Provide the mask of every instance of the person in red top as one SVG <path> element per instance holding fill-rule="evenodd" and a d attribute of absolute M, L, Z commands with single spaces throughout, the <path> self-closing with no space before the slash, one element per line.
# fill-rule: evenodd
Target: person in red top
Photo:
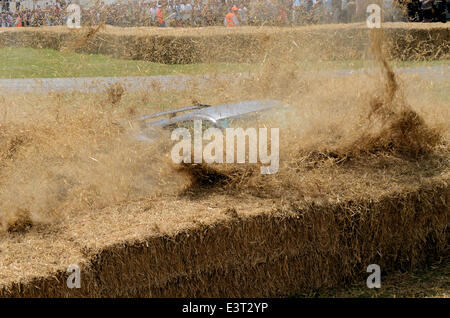
<path fill-rule="evenodd" d="M 238 25 L 239 25 L 238 8 L 235 6 L 233 6 L 231 10 L 231 12 L 228 12 L 225 17 L 224 23 L 226 27 L 234 27 Z"/>
<path fill-rule="evenodd" d="M 284 25 L 287 24 L 287 14 L 286 10 L 283 6 L 279 6 L 279 21 L 280 25 Z"/>
<path fill-rule="evenodd" d="M 18 27 L 22 27 L 22 20 L 20 16 L 21 15 L 17 15 L 16 22 L 15 20 L 15 25 L 13 26 Z"/>
<path fill-rule="evenodd" d="M 165 27 L 166 25 L 164 19 L 163 11 L 161 7 L 162 6 L 159 6 L 156 12 L 156 16 L 160 27 Z"/>

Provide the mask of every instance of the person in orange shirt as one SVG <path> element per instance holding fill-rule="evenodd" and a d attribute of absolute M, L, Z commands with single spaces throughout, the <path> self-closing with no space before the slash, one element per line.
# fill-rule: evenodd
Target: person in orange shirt
<path fill-rule="evenodd" d="M 22 20 L 20 16 L 21 15 L 17 15 L 16 22 L 15 20 L 15 25 L 13 26 L 18 27 L 22 27 Z"/>
<path fill-rule="evenodd" d="M 166 25 L 165 21 L 164 20 L 163 10 L 162 9 L 160 5 L 156 11 L 156 14 L 157 20 L 159 24 L 160 27 L 165 27 Z"/>
<path fill-rule="evenodd" d="M 233 6 L 230 12 L 227 13 L 224 20 L 224 25 L 227 27 L 234 27 L 238 25 L 239 25 L 238 10 L 239 9 L 235 6 Z"/>

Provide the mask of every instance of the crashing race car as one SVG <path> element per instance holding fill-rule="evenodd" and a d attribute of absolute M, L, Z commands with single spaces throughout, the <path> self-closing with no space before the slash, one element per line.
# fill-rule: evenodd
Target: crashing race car
<path fill-rule="evenodd" d="M 164 130 L 172 130 L 179 127 L 192 128 L 195 120 L 202 120 L 202 130 L 212 127 L 218 128 L 222 130 L 231 127 L 237 127 L 244 126 L 249 122 L 283 117 L 291 107 L 278 100 L 249 100 L 212 106 L 210 105 L 199 104 L 162 112 L 142 116 L 135 119 L 140 125 L 140 130 L 134 137 L 141 141 L 152 141 L 160 136 L 161 128 Z M 165 116 L 169 118 L 157 119 Z"/>

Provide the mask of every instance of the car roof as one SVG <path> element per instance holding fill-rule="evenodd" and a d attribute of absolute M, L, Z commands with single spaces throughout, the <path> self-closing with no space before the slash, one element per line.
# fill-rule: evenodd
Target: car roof
<path fill-rule="evenodd" d="M 226 118 L 231 118 L 255 112 L 267 110 L 282 105 L 282 102 L 278 100 L 250 100 L 246 101 L 241 101 L 232 103 L 228 103 L 202 108 L 167 119 L 163 119 L 147 123 L 151 126 L 155 126 L 164 127 L 175 123 L 197 119 L 210 119 L 216 121 Z"/>

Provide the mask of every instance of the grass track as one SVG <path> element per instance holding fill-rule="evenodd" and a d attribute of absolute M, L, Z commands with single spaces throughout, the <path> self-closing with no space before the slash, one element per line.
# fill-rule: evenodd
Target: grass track
<path fill-rule="evenodd" d="M 94 77 L 117 76 L 144 76 L 178 74 L 230 73 L 235 72 L 249 72 L 258 70 L 258 65 L 242 63 L 228 63 L 169 65 L 145 61 L 116 59 L 105 55 L 92 55 L 69 52 L 62 52 L 51 49 L 17 48 L 0 48 L 0 78 L 39 78 L 72 77 Z M 360 69 L 368 64 L 363 60 L 349 60 L 347 61 L 302 61 L 298 63 L 300 68 L 305 70 L 330 69 Z M 393 62 L 394 66 L 450 65 L 450 59 L 424 62 Z"/>
<path fill-rule="evenodd" d="M 0 48 L 0 78 L 42 78 L 65 77 L 140 76 L 162 75 L 175 74 L 192 74 L 213 73 L 240 72 L 252 70 L 252 66 L 247 64 L 228 64 L 224 63 L 208 64 L 168 65 L 143 61 L 117 59 L 104 55 L 93 55 L 81 54 L 70 52 L 62 52 L 51 49 L 13 48 Z"/>

